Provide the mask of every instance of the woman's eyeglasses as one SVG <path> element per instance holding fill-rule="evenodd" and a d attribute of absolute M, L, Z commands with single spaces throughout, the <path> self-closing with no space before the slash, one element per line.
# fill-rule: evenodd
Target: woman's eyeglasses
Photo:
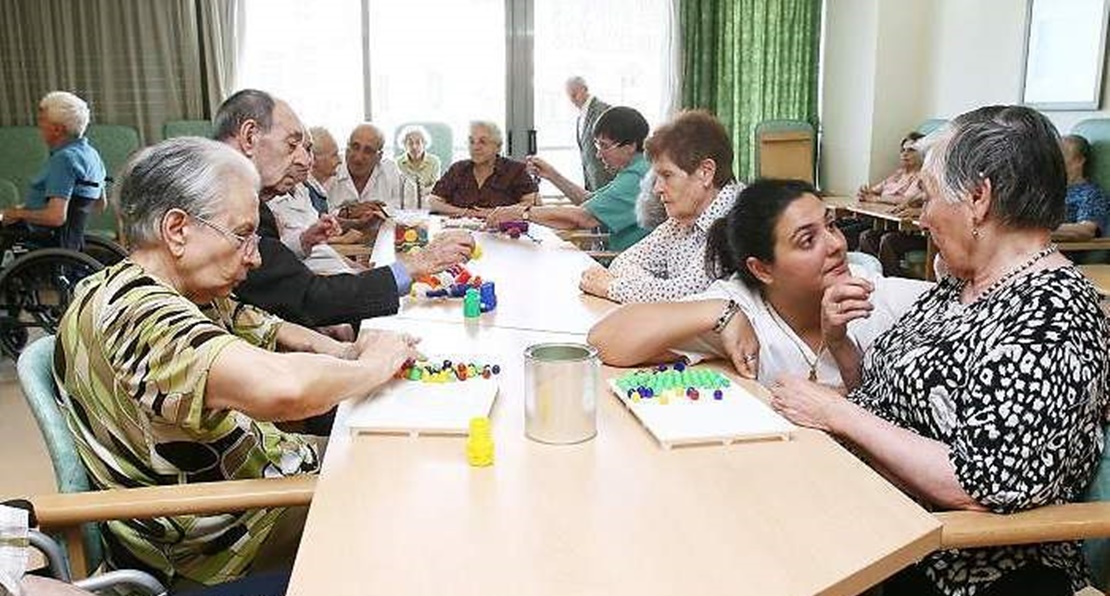
<path fill-rule="evenodd" d="M 252 233 L 248 235 L 237 234 L 200 216 L 188 214 L 193 218 L 212 229 L 218 232 L 235 245 L 237 249 L 242 251 L 249 256 L 257 253 L 260 236 L 256 233 Z"/>

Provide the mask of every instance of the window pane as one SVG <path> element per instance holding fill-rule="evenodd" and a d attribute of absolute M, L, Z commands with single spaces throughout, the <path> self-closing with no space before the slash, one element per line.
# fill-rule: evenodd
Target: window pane
<path fill-rule="evenodd" d="M 539 153 L 571 180 L 582 184 L 582 170 L 576 139 L 577 110 L 569 101 L 564 90 L 566 78 L 576 75 L 584 77 L 592 94 L 612 105 L 627 105 L 640 111 L 652 126 L 662 122 L 666 99 L 666 69 L 659 67 L 665 63 L 669 30 L 669 0 L 560 0 L 556 2 L 535 1 L 534 27 L 535 93 L 535 121 Z M 546 181 L 541 187 L 541 193 L 547 195 L 559 193 Z"/>
<path fill-rule="evenodd" d="M 357 58 L 361 50 L 361 4 L 356 0 L 318 0 L 310 3 L 297 0 L 246 0 L 244 10 L 244 36 L 237 74 L 237 88 L 252 87 L 268 91 L 289 102 L 307 126 L 325 125 L 342 145 L 351 128 L 364 119 L 362 61 Z"/>
<path fill-rule="evenodd" d="M 370 3 L 370 77 L 372 120 L 385 132 L 387 144 L 393 148 L 398 125 L 412 121 L 447 123 L 452 129 L 455 158 L 465 157 L 469 121 L 490 119 L 504 129 L 505 107 L 505 23 L 504 0 L 375 0 Z"/>

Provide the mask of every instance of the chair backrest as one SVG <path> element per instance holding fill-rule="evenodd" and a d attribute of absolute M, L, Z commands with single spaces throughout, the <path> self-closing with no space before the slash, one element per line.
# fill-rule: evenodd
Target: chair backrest
<path fill-rule="evenodd" d="M 1104 591 L 1110 586 L 1110 538 L 1087 539 L 1083 545 L 1084 553 L 1088 561 L 1096 587 Z M 1104 447 L 1099 467 L 1095 477 L 1090 484 L 1084 497 L 1084 501 L 1090 502 L 1099 501 L 1110 501 L 1110 432 L 1106 432 Z"/>
<path fill-rule="evenodd" d="M 171 138 L 186 136 L 197 136 L 207 138 L 212 138 L 214 131 L 212 122 L 208 120 L 171 120 L 164 123 L 162 129 L 162 136 L 163 140 Z"/>
<path fill-rule="evenodd" d="M 12 126 L 8 127 L 0 127 L 0 177 L 13 182 L 17 188 L 19 197 L 26 197 L 31 183 L 41 170 L 49 155 L 48 147 L 42 139 L 38 128 L 33 126 Z"/>
<path fill-rule="evenodd" d="M 117 125 L 90 125 L 86 132 L 89 142 L 99 153 L 105 164 L 110 179 L 117 179 L 127 161 L 140 147 L 138 132 L 132 127 Z M 88 232 L 115 238 L 118 234 L 118 224 L 115 212 L 111 205 L 110 201 L 106 201 L 105 207 L 90 214 L 87 228 Z"/>
<path fill-rule="evenodd" d="M 766 120 L 758 124 L 755 129 L 755 170 L 759 177 L 799 179 L 813 184 L 815 177 L 816 132 L 812 124 L 797 120 Z"/>
<path fill-rule="evenodd" d="M 448 124 L 440 122 L 414 122 L 403 123 L 395 129 L 393 140 L 397 144 L 395 156 L 399 157 L 405 150 L 398 136 L 404 128 L 414 125 L 419 125 L 425 128 L 431 138 L 431 144 L 427 149 L 428 153 L 435 155 L 439 158 L 442 171 L 446 170 L 453 162 L 454 149 L 453 144 L 453 132 Z"/>
<path fill-rule="evenodd" d="M 20 202 L 20 195 L 17 186 L 11 181 L 6 179 L 0 178 L 0 208 L 8 208 L 13 207 Z"/>
<path fill-rule="evenodd" d="M 916 131 L 924 135 L 927 135 L 947 124 L 949 120 L 945 119 L 936 118 L 934 119 L 929 119 L 924 121 L 917 127 Z"/>
<path fill-rule="evenodd" d="M 26 400 L 35 418 L 43 437 L 52 462 L 58 490 L 63 493 L 83 492 L 92 489 L 89 479 L 63 415 L 59 408 L 59 399 L 53 371 L 55 336 L 48 335 L 33 342 L 22 351 L 17 364 L 18 377 Z M 91 523 L 83 526 L 85 552 L 90 571 L 99 566 L 103 556 L 99 527 Z"/>
<path fill-rule="evenodd" d="M 1082 120 L 1072 127 L 1071 133 L 1082 136 L 1089 142 L 1091 150 L 1087 166 L 1089 178 L 1104 189 L 1110 188 L 1110 119 L 1104 118 Z"/>

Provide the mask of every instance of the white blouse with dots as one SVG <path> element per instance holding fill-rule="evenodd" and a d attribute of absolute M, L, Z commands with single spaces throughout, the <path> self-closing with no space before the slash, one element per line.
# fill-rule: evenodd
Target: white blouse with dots
<path fill-rule="evenodd" d="M 708 229 L 715 221 L 729 212 L 743 186 L 735 182 L 722 188 L 714 199 L 690 226 L 683 226 L 672 218 L 667 219 L 648 235 L 616 257 L 610 265 L 609 271 L 615 278 L 610 284 L 608 295 L 609 299 L 622 303 L 657 302 L 677 300 L 684 296 L 705 290 L 713 282 L 704 264 Z"/>

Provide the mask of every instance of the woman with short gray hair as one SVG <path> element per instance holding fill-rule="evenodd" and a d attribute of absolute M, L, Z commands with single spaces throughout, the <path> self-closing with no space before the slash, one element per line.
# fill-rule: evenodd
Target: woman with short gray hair
<path fill-rule="evenodd" d="M 41 172 L 32 182 L 24 204 L 1 211 L 4 227 L 13 226 L 29 245 L 61 247 L 79 251 L 84 249 L 84 233 L 88 218 L 95 209 L 102 208 L 106 177 L 106 168 L 97 150 L 91 146 L 84 135 L 90 118 L 89 106 L 79 97 L 66 91 L 55 91 L 43 96 L 38 107 L 37 123 L 40 134 L 50 150 L 50 155 Z"/>
<path fill-rule="evenodd" d="M 304 419 L 327 411 L 344 398 L 364 396 L 390 380 L 403 362 L 416 356 L 413 337 L 385 332 L 364 333 L 355 343 L 338 342 L 237 301 L 229 294 L 260 261 L 257 237 L 259 176 L 247 159 L 225 144 L 186 136 L 166 141 L 137 153 L 121 177 L 118 190 L 119 208 L 134 244 L 129 258 L 82 281 L 60 325 L 54 363 L 68 424 L 89 477 L 102 489 L 269 477 L 316 472 L 320 463 L 314 444 L 302 436 L 281 431 L 272 422 Z M 231 514 L 178 516 L 137 523 L 129 519 L 107 523 L 110 562 L 141 562 L 177 588 L 231 581 L 249 570 L 291 565 L 304 511 L 272 509 Z"/>
<path fill-rule="evenodd" d="M 920 223 L 928 230 L 950 272 L 873 345 L 864 358 L 861 384 L 845 398 L 834 390 L 796 378 L 783 379 L 772 388 L 772 405 L 795 423 L 821 429 L 852 445 L 898 486 L 932 509 L 970 509 L 1006 513 L 1079 500 L 1096 470 L 1103 444 L 1103 419 L 1108 400 L 1110 330 L 1094 288 L 1050 242 L 1050 234 L 1063 218 L 1066 177 L 1056 130 L 1042 114 L 1024 107 L 992 106 L 958 116 L 927 153 L 923 172 L 926 200 Z M 888 581 L 888 591 L 898 594 L 1072 594 L 1088 582 L 1078 542 L 1060 542 L 936 552 Z M 847 308 L 826 308 L 825 317 L 864 318 L 870 313 L 868 287 L 840 287 L 842 295 L 830 297 Z"/>
<path fill-rule="evenodd" d="M 538 184 L 527 172 L 524 163 L 500 156 L 503 142 L 500 129 L 495 123 L 487 121 L 472 121 L 470 125 L 468 141 L 470 159 L 458 161 L 451 165 L 434 187 L 429 197 L 428 205 L 432 212 L 457 217 L 485 217 L 496 207 L 513 205 L 530 206 L 536 202 L 538 194 Z"/>

